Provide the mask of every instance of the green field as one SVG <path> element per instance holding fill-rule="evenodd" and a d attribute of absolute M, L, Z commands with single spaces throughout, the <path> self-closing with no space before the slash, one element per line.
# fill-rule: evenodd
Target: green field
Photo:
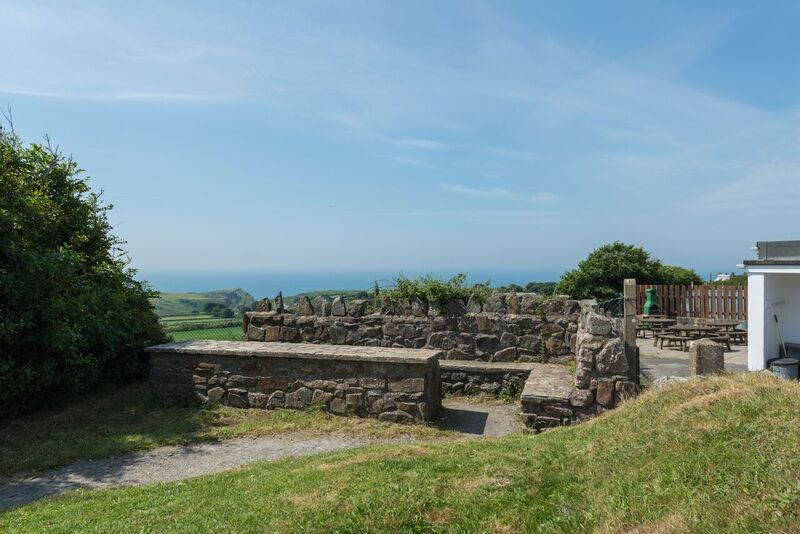
<path fill-rule="evenodd" d="M 376 445 L 355 450 L 251 464 L 214 475 L 142 487 L 72 492 L 0 514 L 0 530 L 20 531 L 165 532 L 775 532 L 800 531 L 800 430 L 795 415 L 800 409 L 800 385 L 761 372 L 676 383 L 647 393 L 584 424 L 551 430 L 543 434 L 401 445 Z"/>
<path fill-rule="evenodd" d="M 168 332 L 174 341 L 199 340 L 240 341 L 243 333 L 241 325 L 219 328 L 208 328 L 192 330 L 178 331 L 172 331 Z"/>
<path fill-rule="evenodd" d="M 237 289 L 226 289 L 203 292 L 175 293 L 161 293 L 158 298 L 151 299 L 157 314 L 162 317 L 196 315 L 203 313 L 203 307 L 208 303 L 222 304 L 235 310 L 254 304 L 254 297 L 238 287 Z"/>

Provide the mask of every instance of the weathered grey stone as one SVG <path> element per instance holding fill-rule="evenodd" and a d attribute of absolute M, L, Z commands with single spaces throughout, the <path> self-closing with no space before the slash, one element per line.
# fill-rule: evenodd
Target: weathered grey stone
<path fill-rule="evenodd" d="M 383 325 L 382 329 L 385 336 L 389 336 L 391 337 L 399 335 L 399 330 L 396 322 L 388 322 Z"/>
<path fill-rule="evenodd" d="M 332 413 L 341 415 L 347 413 L 347 407 L 345 399 L 341 398 L 334 398 L 330 401 L 329 408 Z"/>
<path fill-rule="evenodd" d="M 207 393 L 208 400 L 215 403 L 220 402 L 224 395 L 226 391 L 221 387 L 215 387 L 208 390 Z"/>
<path fill-rule="evenodd" d="M 634 382 L 628 381 L 618 380 L 615 384 L 615 405 L 617 405 L 621 402 L 625 400 L 634 396 L 637 390 L 637 386 Z"/>
<path fill-rule="evenodd" d="M 313 306 L 309 298 L 304 295 L 300 295 L 302 296 L 298 297 L 295 314 L 299 316 L 310 316 L 315 314 Z"/>
<path fill-rule="evenodd" d="M 425 381 L 423 378 L 409 378 L 388 382 L 388 390 L 391 392 L 402 392 L 411 393 L 424 391 Z"/>
<path fill-rule="evenodd" d="M 386 387 L 386 380 L 382 378 L 372 377 L 359 377 L 358 381 L 359 385 L 365 388 L 370 389 L 381 390 Z"/>
<path fill-rule="evenodd" d="M 331 303 L 324 297 L 319 295 L 314 298 L 312 302 L 312 306 L 317 316 L 323 317 L 331 315 Z"/>
<path fill-rule="evenodd" d="M 248 393 L 248 400 L 250 407 L 264 409 L 262 408 L 266 408 L 268 397 L 265 393 Z"/>
<path fill-rule="evenodd" d="M 610 408 L 614 406 L 615 391 L 615 379 L 605 378 L 592 379 L 592 383 L 596 391 L 596 399 L 599 404 L 607 408 Z"/>
<path fill-rule="evenodd" d="M 564 315 L 576 315 L 580 313 L 580 303 L 575 300 L 566 300 L 565 304 Z"/>
<path fill-rule="evenodd" d="M 328 334 L 330 339 L 330 343 L 336 345 L 345 344 L 347 337 L 347 331 L 343 324 L 339 322 L 334 322 L 328 329 Z"/>
<path fill-rule="evenodd" d="M 506 313 L 511 314 L 520 314 L 521 310 L 521 301 L 519 297 L 514 291 L 510 293 L 506 294 Z"/>
<path fill-rule="evenodd" d="M 506 295 L 504 294 L 496 293 L 489 296 L 484 304 L 483 309 L 485 312 L 492 313 L 498 313 L 502 314 L 506 313 Z"/>
<path fill-rule="evenodd" d="M 319 404 L 324 405 L 331 401 L 334 397 L 334 394 L 323 390 L 318 389 L 314 391 L 312 398 L 312 404 Z"/>
<path fill-rule="evenodd" d="M 689 353 L 689 375 L 692 376 L 718 374 L 724 372 L 724 346 L 706 338 L 691 342 Z"/>
<path fill-rule="evenodd" d="M 284 303 L 282 295 L 282 292 L 278 292 L 273 302 L 272 310 L 279 314 L 284 314 Z"/>
<path fill-rule="evenodd" d="M 586 407 L 590 405 L 594 401 L 595 397 L 594 392 L 590 389 L 579 389 L 575 388 L 570 395 L 570 405 L 577 407 Z"/>
<path fill-rule="evenodd" d="M 269 376 L 267 377 L 259 377 L 256 382 L 256 391 L 262 393 L 270 394 L 278 390 L 283 390 L 287 389 L 289 385 L 289 381 L 282 377 L 273 377 Z"/>
<path fill-rule="evenodd" d="M 608 336 L 611 332 L 613 325 L 612 319 L 595 313 L 589 313 L 585 319 L 585 329 L 587 333 L 598 336 Z"/>
<path fill-rule="evenodd" d="M 280 341 L 281 330 L 281 326 L 264 326 L 265 334 L 265 341 L 270 342 Z"/>
<path fill-rule="evenodd" d="M 346 309 L 349 315 L 353 317 L 362 317 L 366 311 L 367 301 L 363 299 L 353 299 L 347 303 Z"/>
<path fill-rule="evenodd" d="M 539 305 L 538 309 L 538 313 L 542 314 L 546 316 L 555 315 L 562 315 L 564 311 L 565 303 L 565 299 L 557 297 L 553 298 L 548 298 L 543 300 Z"/>
<path fill-rule="evenodd" d="M 498 337 L 494 335 L 484 334 L 477 334 L 475 338 L 476 345 L 478 349 L 486 353 L 493 352 L 499 347 L 499 341 Z"/>
<path fill-rule="evenodd" d="M 517 347 L 508 347 L 497 351 L 491 356 L 490 361 L 495 362 L 509 362 L 514 361 L 517 357 Z"/>
<path fill-rule="evenodd" d="M 524 314 L 535 315 L 537 314 L 539 304 L 542 299 L 538 294 L 534 293 L 524 293 L 519 295 L 520 301 L 520 313 Z"/>
<path fill-rule="evenodd" d="M 500 347 L 504 348 L 517 346 L 519 344 L 519 340 L 517 336 L 509 332 L 503 332 L 500 338 Z"/>
<path fill-rule="evenodd" d="M 576 368 L 575 379 L 575 387 L 581 389 L 587 389 L 590 387 L 591 379 L 591 370 L 583 367 L 579 366 Z"/>
<path fill-rule="evenodd" d="M 308 388 L 302 387 L 295 391 L 285 395 L 285 404 L 287 408 L 303 409 L 310 405 L 313 397 L 313 392 Z"/>
<path fill-rule="evenodd" d="M 246 390 L 238 388 L 229 388 L 227 392 L 227 396 L 228 404 L 233 407 L 238 408 L 249 408 L 249 403 Z"/>
<path fill-rule="evenodd" d="M 250 324 L 247 330 L 247 337 L 249 341 L 264 341 L 265 337 L 265 329 L 260 327 L 255 326 Z"/>
<path fill-rule="evenodd" d="M 344 299 L 340 296 L 336 296 L 333 301 L 331 307 L 331 315 L 339 317 L 347 315 L 347 308 Z"/>
<path fill-rule="evenodd" d="M 397 315 L 408 316 L 412 314 L 412 308 L 411 299 L 407 298 L 398 298 L 395 304 Z"/>
<path fill-rule="evenodd" d="M 428 306 L 427 302 L 423 300 L 418 297 L 413 297 L 411 300 L 411 314 L 416 317 L 423 317 L 427 315 L 428 310 Z"/>
<path fill-rule="evenodd" d="M 610 339 L 599 353 L 596 354 L 594 362 L 596 370 L 600 373 L 608 375 L 623 375 L 627 373 L 628 369 L 628 364 L 625 353 L 625 347 L 624 342 L 620 339 Z"/>
<path fill-rule="evenodd" d="M 379 414 L 378 419 L 381 421 L 397 423 L 413 423 L 414 419 L 411 415 L 403 411 L 398 410 L 384 412 Z"/>
<path fill-rule="evenodd" d="M 281 408 L 285 407 L 285 392 L 281 391 L 276 391 L 271 394 L 268 400 L 267 406 L 270 408 Z"/>
<path fill-rule="evenodd" d="M 236 375 L 231 375 L 227 380 L 227 384 L 228 388 L 243 388 L 243 389 L 256 387 L 257 383 L 257 378 L 248 376 Z"/>
<path fill-rule="evenodd" d="M 256 303 L 255 311 L 260 312 L 268 312 L 272 310 L 272 305 L 269 299 L 265 298 Z"/>
<path fill-rule="evenodd" d="M 443 304 L 441 311 L 442 311 L 442 314 L 450 316 L 460 316 L 466 314 L 466 305 L 462 300 L 458 299 L 451 299 Z"/>

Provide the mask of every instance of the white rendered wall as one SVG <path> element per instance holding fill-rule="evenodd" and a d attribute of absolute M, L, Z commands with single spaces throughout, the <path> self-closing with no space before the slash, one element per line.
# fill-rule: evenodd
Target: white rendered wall
<path fill-rule="evenodd" d="M 765 300 L 765 281 L 766 275 L 762 274 L 755 274 L 749 273 L 748 278 L 748 369 L 752 371 L 760 370 L 765 368 L 765 348 L 764 344 L 765 334 L 765 324 L 764 320 L 765 316 L 764 304 Z"/>
<path fill-rule="evenodd" d="M 800 343 L 800 274 L 778 273 L 770 273 L 758 274 L 750 273 L 748 281 L 748 367 L 751 371 L 765 368 L 766 361 L 778 357 L 780 341 L 775 316 L 777 315 L 785 342 Z"/>

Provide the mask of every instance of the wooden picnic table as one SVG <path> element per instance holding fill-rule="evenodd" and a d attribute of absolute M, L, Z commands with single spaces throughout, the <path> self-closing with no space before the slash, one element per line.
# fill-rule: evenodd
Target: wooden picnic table
<path fill-rule="evenodd" d="M 670 330 L 679 334 L 691 337 L 694 332 L 699 338 L 706 334 L 713 334 L 719 332 L 720 329 L 718 327 L 702 325 L 677 325 L 669 327 Z"/>
<path fill-rule="evenodd" d="M 707 326 L 718 327 L 723 330 L 730 331 L 735 330 L 737 326 L 744 321 L 739 320 L 717 319 L 702 319 L 698 320 L 699 324 Z"/>
<path fill-rule="evenodd" d="M 665 326 L 673 325 L 678 321 L 675 319 L 650 317 L 648 318 L 643 318 L 639 319 L 641 323 L 646 325 L 648 324 L 652 325 Z"/>

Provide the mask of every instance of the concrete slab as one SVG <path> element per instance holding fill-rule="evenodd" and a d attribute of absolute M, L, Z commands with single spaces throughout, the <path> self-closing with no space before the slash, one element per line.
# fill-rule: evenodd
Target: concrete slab
<path fill-rule="evenodd" d="M 689 353 L 678 350 L 668 349 L 660 349 L 654 346 L 651 338 L 642 339 L 638 337 L 637 342 L 640 353 L 640 373 L 646 380 L 651 382 L 665 376 L 672 376 L 689 377 Z M 724 352 L 725 371 L 735 373 L 747 371 L 747 345 L 732 345 L 732 350 Z"/>
<path fill-rule="evenodd" d="M 182 354 L 245 357 L 252 357 L 325 360 L 335 360 L 421 364 L 437 359 L 442 354 L 439 350 L 339 345 L 271 342 L 265 343 L 237 341 L 185 341 L 158 345 L 145 348 L 146 352 L 153 354 Z"/>
<path fill-rule="evenodd" d="M 521 397 L 524 405 L 525 399 L 553 399 L 567 402 L 574 387 L 574 376 L 566 366 L 555 364 L 533 364 L 537 366 L 532 371 L 524 387 Z"/>

